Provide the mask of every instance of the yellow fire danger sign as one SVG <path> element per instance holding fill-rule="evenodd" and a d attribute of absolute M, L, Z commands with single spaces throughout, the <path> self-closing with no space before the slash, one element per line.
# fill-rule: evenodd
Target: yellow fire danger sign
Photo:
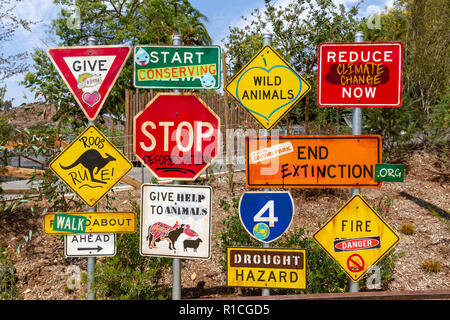
<path fill-rule="evenodd" d="M 379 262 L 383 256 L 389 252 L 401 239 L 398 235 L 359 194 L 356 194 L 332 217 L 317 231 L 314 233 L 313 238 L 331 258 L 335 260 L 352 280 L 356 282 L 362 277 L 371 266 Z"/>
<path fill-rule="evenodd" d="M 68 213 L 48 213 L 43 215 L 43 221 L 44 233 L 53 235 L 58 234 L 65 234 L 93 233 L 97 234 L 110 233 L 136 233 L 136 212 L 70 212 Z M 80 223 L 80 218 L 85 219 L 85 224 Z M 63 230 L 71 230 L 69 231 L 61 231 Z"/>
<path fill-rule="evenodd" d="M 282 118 L 294 107 L 296 103 L 310 91 L 311 87 L 309 83 L 299 74 L 269 45 L 265 45 L 230 81 L 225 88 L 228 93 L 258 121 L 261 126 L 268 130 L 274 127 L 278 122 Z"/>
<path fill-rule="evenodd" d="M 227 250 L 227 285 L 234 287 L 250 287 L 273 288 L 306 289 L 306 264 L 305 260 L 306 252 L 302 249 L 283 249 L 261 248 L 243 248 L 229 247 Z"/>
<path fill-rule="evenodd" d="M 62 180 L 85 202 L 88 207 L 94 207 L 101 198 L 132 169 L 133 165 L 94 125 L 90 125 L 74 140 L 49 164 L 49 168 Z"/>

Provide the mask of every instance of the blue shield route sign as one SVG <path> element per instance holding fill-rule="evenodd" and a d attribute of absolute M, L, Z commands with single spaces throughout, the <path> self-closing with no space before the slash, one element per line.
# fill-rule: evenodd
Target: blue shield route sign
<path fill-rule="evenodd" d="M 293 219 L 294 207 L 293 200 L 289 192 L 272 192 L 248 192 L 244 193 L 240 200 L 239 208 L 240 220 L 248 233 L 257 240 L 265 243 L 269 243 L 279 238 L 289 227 Z"/>

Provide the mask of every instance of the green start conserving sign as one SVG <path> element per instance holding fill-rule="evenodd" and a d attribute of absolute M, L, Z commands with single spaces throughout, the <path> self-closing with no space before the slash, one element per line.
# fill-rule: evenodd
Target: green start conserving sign
<path fill-rule="evenodd" d="M 134 47 L 134 60 L 133 83 L 136 88 L 199 89 L 219 89 L 221 85 L 221 50 L 219 46 L 163 46 L 142 45 Z"/>

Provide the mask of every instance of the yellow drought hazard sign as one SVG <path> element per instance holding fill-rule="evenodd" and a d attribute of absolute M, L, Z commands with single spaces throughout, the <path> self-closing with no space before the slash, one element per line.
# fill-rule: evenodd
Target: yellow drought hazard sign
<path fill-rule="evenodd" d="M 93 233 L 97 234 L 110 233 L 136 233 L 136 212 L 70 212 L 68 213 L 48 213 L 43 215 L 43 221 L 44 233 L 49 234 L 68 234 Z"/>
<path fill-rule="evenodd" d="M 132 163 L 93 125 L 89 126 L 68 146 L 50 163 L 49 168 L 61 179 L 90 207 L 94 207 L 101 198 L 132 169 Z"/>
<path fill-rule="evenodd" d="M 325 252 L 339 264 L 350 278 L 356 282 L 361 278 L 372 265 L 374 265 L 398 243 L 400 239 L 398 235 L 359 194 L 356 194 L 332 217 L 313 235 L 313 239 L 320 245 Z"/>
<path fill-rule="evenodd" d="M 305 260 L 306 252 L 302 249 L 282 249 L 260 248 L 233 248 L 227 248 L 227 285 L 235 287 L 250 287 L 273 288 L 306 289 L 306 264 Z"/>
<path fill-rule="evenodd" d="M 235 75 L 225 87 L 226 91 L 260 123 L 264 128 L 268 130 L 274 127 L 278 121 L 288 113 L 295 105 L 298 101 L 308 93 L 311 88 L 310 84 L 287 63 L 270 45 L 266 45 Z"/>

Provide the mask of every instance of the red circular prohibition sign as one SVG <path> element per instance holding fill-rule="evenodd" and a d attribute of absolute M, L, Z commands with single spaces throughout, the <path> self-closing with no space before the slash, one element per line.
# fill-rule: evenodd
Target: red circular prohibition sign
<path fill-rule="evenodd" d="M 350 272 L 360 272 L 364 270 L 364 261 L 362 257 L 360 255 L 356 254 L 352 254 L 347 260 L 347 267 Z M 350 264 L 352 263 L 353 265 L 351 266 Z"/>

